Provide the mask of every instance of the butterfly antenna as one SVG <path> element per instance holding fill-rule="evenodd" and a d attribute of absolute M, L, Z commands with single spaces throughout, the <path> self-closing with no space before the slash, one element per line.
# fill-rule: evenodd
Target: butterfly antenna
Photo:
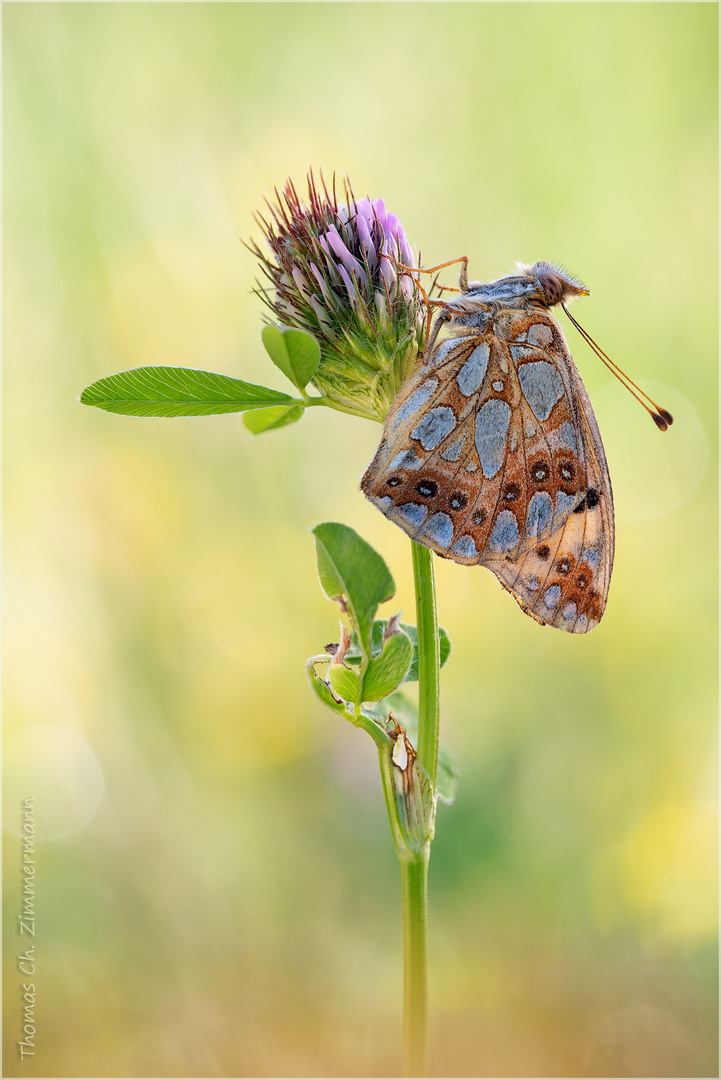
<path fill-rule="evenodd" d="M 673 417 L 668 410 L 661 407 L 644 391 L 613 361 L 605 353 L 597 344 L 590 335 L 571 314 L 566 304 L 561 304 L 566 315 L 595 353 L 632 395 L 649 413 L 659 429 L 665 432 L 673 422 Z"/>

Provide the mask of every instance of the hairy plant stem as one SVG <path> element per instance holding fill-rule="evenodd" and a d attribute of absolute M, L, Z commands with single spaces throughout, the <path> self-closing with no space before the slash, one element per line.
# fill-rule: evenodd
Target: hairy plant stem
<path fill-rule="evenodd" d="M 428 548 L 411 541 L 412 550 L 418 638 L 419 680 L 418 759 L 425 769 L 435 789 L 437 772 L 440 712 L 440 646 L 433 555 Z"/>
<path fill-rule="evenodd" d="M 431 843 L 430 838 L 419 853 L 401 857 L 404 964 L 403 1043 L 403 1074 L 407 1077 L 426 1077 L 428 1073 L 428 893 L 427 882 Z M 428 774 L 435 790 L 438 756 L 440 699 L 440 650 L 433 556 L 429 549 L 412 541 L 412 551 L 418 636 L 419 686 L 418 760 Z"/>
<path fill-rule="evenodd" d="M 403 1077 L 428 1077 L 428 892 L 427 885 L 430 841 L 418 855 L 400 859 L 401 866 L 403 931 Z"/>

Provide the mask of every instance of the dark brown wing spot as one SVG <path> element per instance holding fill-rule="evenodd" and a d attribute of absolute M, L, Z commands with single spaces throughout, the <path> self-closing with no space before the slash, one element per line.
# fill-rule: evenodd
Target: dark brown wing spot
<path fill-rule="evenodd" d="M 536 549 L 536 554 L 540 559 L 545 561 L 549 557 L 550 551 L 549 546 L 544 544 Z"/>
<path fill-rule="evenodd" d="M 581 590 L 586 590 L 592 581 L 592 573 L 590 568 L 586 563 L 582 564 L 577 573 L 574 580 L 574 586 Z"/>
<path fill-rule="evenodd" d="M 572 571 L 575 561 L 572 555 L 564 555 L 556 561 L 555 566 L 556 569 L 560 574 L 567 575 Z"/>
<path fill-rule="evenodd" d="M 480 526 L 485 522 L 486 518 L 486 513 L 485 509 L 481 508 L 473 514 L 473 523 Z"/>
<path fill-rule="evenodd" d="M 415 485 L 415 491 L 424 498 L 432 498 L 436 496 L 438 492 L 438 485 L 435 481 L 428 479 L 422 479 Z"/>
<path fill-rule="evenodd" d="M 576 468 L 574 462 L 566 459 L 565 459 L 558 462 L 558 469 L 561 479 L 566 482 L 572 481 L 576 475 Z"/>
<path fill-rule="evenodd" d="M 468 499 L 467 495 L 462 492 L 454 492 L 449 499 L 449 504 L 452 509 L 457 510 L 462 509 L 467 505 Z"/>
<path fill-rule="evenodd" d="M 505 488 L 503 493 L 504 501 L 511 502 L 518 498 L 520 494 L 520 486 L 515 483 L 510 483 Z"/>
<path fill-rule="evenodd" d="M 550 477 L 550 466 L 544 461 L 538 461 L 531 465 L 530 473 L 532 481 L 537 484 L 544 483 Z"/>
<path fill-rule="evenodd" d="M 396 487 L 402 484 L 402 478 L 394 475 L 389 478 L 386 482 L 388 486 L 392 487 Z"/>

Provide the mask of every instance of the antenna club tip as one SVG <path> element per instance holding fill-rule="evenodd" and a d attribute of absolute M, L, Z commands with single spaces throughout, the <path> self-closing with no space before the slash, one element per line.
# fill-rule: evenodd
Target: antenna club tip
<path fill-rule="evenodd" d="M 652 411 L 650 414 L 656 425 L 662 432 L 668 430 L 669 422 L 663 415 Z M 665 415 L 670 417 L 670 413 Z"/>
<path fill-rule="evenodd" d="M 674 421 L 672 414 L 665 409 L 661 408 L 660 407 L 659 412 L 661 416 L 666 422 L 670 426 Z"/>

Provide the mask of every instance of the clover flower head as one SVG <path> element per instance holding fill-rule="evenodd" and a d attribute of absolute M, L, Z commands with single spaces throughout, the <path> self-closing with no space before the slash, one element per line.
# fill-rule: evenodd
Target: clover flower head
<path fill-rule="evenodd" d="M 272 288 L 259 286 L 256 290 L 270 312 L 269 322 L 306 331 L 318 339 L 322 359 L 312 383 L 326 398 L 327 404 L 346 412 L 382 421 L 394 397 L 415 366 L 422 349 L 425 329 L 424 309 L 417 283 L 401 266 L 415 266 L 414 254 L 398 217 L 386 209 L 383 199 L 355 198 L 350 183 L 344 179 L 342 197 L 337 196 L 335 176 L 330 191 L 323 181 L 318 187 L 311 172 L 308 177 L 308 198 L 304 202 L 290 179 L 265 218 L 257 216 L 271 252 L 263 251 L 257 243 L 250 244 Z"/>

